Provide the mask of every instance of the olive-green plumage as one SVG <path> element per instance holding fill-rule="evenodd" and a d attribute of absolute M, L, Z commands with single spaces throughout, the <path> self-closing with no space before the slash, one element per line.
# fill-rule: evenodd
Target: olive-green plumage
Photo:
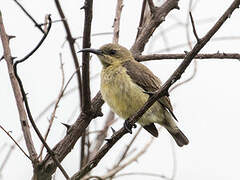
<path fill-rule="evenodd" d="M 103 66 L 101 74 L 101 93 L 103 98 L 111 108 L 114 112 L 124 119 L 126 119 L 132 115 L 143 106 L 146 101 L 148 100 L 149 96 L 146 92 L 153 92 L 157 90 L 161 87 L 161 82 L 147 67 L 140 63 L 135 60 L 129 50 L 119 45 L 115 44 L 106 44 L 98 50 L 92 49 L 85 49 L 81 50 L 91 52 L 97 54 Z M 159 135 L 154 123 L 157 123 L 165 127 L 175 140 L 179 146 L 187 145 L 189 141 L 185 135 L 181 131 L 177 126 L 173 118 L 172 107 L 169 98 L 165 96 L 151 106 L 137 122 L 155 137 Z"/>

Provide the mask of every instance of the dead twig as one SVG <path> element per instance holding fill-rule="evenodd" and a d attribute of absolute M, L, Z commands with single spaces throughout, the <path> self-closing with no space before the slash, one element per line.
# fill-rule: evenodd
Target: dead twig
<path fill-rule="evenodd" d="M 78 59 L 76 53 L 75 47 L 74 46 L 75 40 L 72 36 L 72 34 L 67 21 L 61 6 L 59 2 L 59 0 L 54 0 L 56 7 L 63 23 L 65 31 L 66 31 L 68 44 L 69 44 L 70 50 L 73 60 L 75 68 L 76 71 L 79 67 L 79 64 Z M 79 71 L 77 71 L 77 79 L 79 91 L 79 100 L 81 106 L 82 104 L 82 81 L 81 72 Z"/>
<path fill-rule="evenodd" d="M 40 27 L 42 26 L 36 22 L 36 21 L 28 12 L 17 0 L 14 0 L 15 2 L 23 11 L 31 20 L 40 31 L 44 34 L 45 34 L 44 30 Z"/>
<path fill-rule="evenodd" d="M 197 41 L 197 43 L 201 41 L 200 40 L 197 34 L 194 21 L 193 17 L 191 12 L 189 12 L 190 17 L 193 30 L 194 35 Z"/>
<path fill-rule="evenodd" d="M 0 33 L 4 51 L 4 59 L 6 60 L 9 74 L 10 79 L 13 90 L 15 97 L 16 102 L 20 120 L 21 125 L 25 141 L 29 154 L 31 160 L 34 166 L 38 163 L 37 158 L 37 154 L 33 143 L 31 134 L 27 118 L 27 113 L 26 113 L 22 99 L 21 89 L 20 88 L 16 77 L 15 77 L 13 65 L 13 59 L 11 55 L 11 51 L 9 47 L 9 39 L 5 31 L 5 29 L 3 24 L 2 15 L 0 11 Z"/>
<path fill-rule="evenodd" d="M 132 51 L 133 55 L 138 55 L 142 53 L 144 49 L 146 44 L 150 38 L 157 27 L 164 21 L 166 16 L 168 15 L 171 10 L 175 9 L 179 9 L 178 4 L 178 0 L 169 0 L 164 2 L 162 6 L 156 8 L 153 15 L 151 15 L 151 16 L 147 22 L 147 24 L 145 23 L 140 32 L 135 42 L 131 48 L 131 53 Z"/>
<path fill-rule="evenodd" d="M 31 159 L 21 147 L 17 142 L 18 141 L 14 141 L 16 140 L 11 136 L 9 132 L 7 131 L 0 125 L 0 127 L 7 135 L 7 136 L 11 137 L 10 138 L 15 144 L 22 152 L 30 161 Z M 0 172 L 1 170 L 3 168 L 0 168 Z"/>
<path fill-rule="evenodd" d="M 133 57 L 138 61 L 141 62 L 152 60 L 157 60 L 176 59 L 184 59 L 186 56 L 186 54 L 152 54 L 148 55 L 142 55 Z M 207 54 L 209 53 L 203 54 L 198 54 L 193 58 L 198 59 L 232 59 L 240 60 L 240 54 L 238 53 L 222 53 L 216 52 L 218 53 Z"/>
<path fill-rule="evenodd" d="M 118 0 L 117 3 L 115 15 L 113 26 L 114 28 L 113 43 L 118 44 L 119 39 L 120 23 L 121 14 L 123 6 L 123 0 Z"/>
<path fill-rule="evenodd" d="M 56 102 L 52 113 L 51 116 L 50 120 L 49 121 L 49 125 L 45 134 L 44 139 L 46 141 L 52 126 L 56 113 L 59 103 L 63 96 L 64 85 L 65 81 L 64 69 L 63 68 L 62 56 L 60 53 L 59 57 L 60 55 L 60 66 L 62 78 L 62 81 L 60 91 Z M 39 155 L 40 159 L 42 159 L 42 156 L 44 145 L 42 145 Z"/>

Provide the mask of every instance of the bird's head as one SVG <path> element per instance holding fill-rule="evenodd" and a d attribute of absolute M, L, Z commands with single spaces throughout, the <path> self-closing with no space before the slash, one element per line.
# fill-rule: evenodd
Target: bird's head
<path fill-rule="evenodd" d="M 96 54 L 100 60 L 104 67 L 108 67 L 107 66 L 121 63 L 125 61 L 133 59 L 132 53 L 129 50 L 122 46 L 121 45 L 109 43 L 109 44 L 104 45 L 98 49 L 86 48 L 79 51 L 80 52 L 90 52 Z"/>

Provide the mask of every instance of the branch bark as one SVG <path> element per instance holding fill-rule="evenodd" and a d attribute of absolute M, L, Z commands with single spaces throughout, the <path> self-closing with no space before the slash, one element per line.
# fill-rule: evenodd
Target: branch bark
<path fill-rule="evenodd" d="M 151 16 L 149 22 L 143 26 L 134 44 L 131 48 L 131 51 L 134 55 L 138 55 L 142 53 L 146 44 L 150 38 L 157 27 L 164 21 L 166 16 L 168 15 L 171 10 L 175 9 L 179 9 L 178 4 L 178 0 L 168 0 L 161 6 L 156 8 L 154 12 L 151 14 L 149 15 Z"/>
<path fill-rule="evenodd" d="M 90 83 L 90 79 L 89 62 L 90 58 L 89 53 L 82 53 L 82 111 L 84 114 L 89 115 L 91 112 L 91 98 Z M 91 45 L 91 31 L 92 15 L 92 11 L 93 1 L 91 0 L 85 0 L 84 10 L 85 10 L 84 28 L 83 37 L 83 48 L 89 48 Z M 85 161 L 85 144 L 86 134 L 86 130 L 83 131 L 81 142 L 81 147 L 80 158 L 81 156 L 80 164 L 80 168 L 84 166 L 86 162 Z"/>
<path fill-rule="evenodd" d="M 76 51 L 74 46 L 75 40 L 72 36 L 69 26 L 62 9 L 60 4 L 58 0 L 55 0 L 55 3 L 58 11 L 63 23 L 67 36 L 67 41 L 68 41 L 71 52 L 73 59 L 75 67 L 75 70 L 79 70 L 77 72 L 77 79 L 79 91 L 79 96 L 80 100 L 79 101 L 81 105 L 82 103 L 82 80 L 80 71 L 79 66 L 78 57 L 77 59 Z"/>
<path fill-rule="evenodd" d="M 7 63 L 8 71 L 10 79 L 14 94 L 16 102 L 20 120 L 21 125 L 25 141 L 28 151 L 34 167 L 36 166 L 38 162 L 37 158 L 37 154 L 33 143 L 31 134 L 27 117 L 27 113 L 26 113 L 22 99 L 21 91 L 19 86 L 18 82 L 14 73 L 13 64 L 13 60 L 9 46 L 9 38 L 6 33 L 5 30 L 2 18 L 2 15 L 0 11 L 0 33 L 4 51 L 4 59 L 5 59 Z"/>
<path fill-rule="evenodd" d="M 184 59 L 186 56 L 186 54 L 151 54 L 149 55 L 139 55 L 134 57 L 136 60 L 140 62 L 152 60 L 158 60 L 175 59 Z M 193 58 L 198 59 L 235 59 L 240 60 L 240 54 L 236 53 L 215 53 L 211 54 L 198 54 Z"/>
<path fill-rule="evenodd" d="M 118 0 L 117 3 L 115 16 L 114 21 L 113 27 L 114 27 L 113 43 L 117 44 L 119 40 L 120 23 L 121 14 L 123 6 L 123 0 Z"/>

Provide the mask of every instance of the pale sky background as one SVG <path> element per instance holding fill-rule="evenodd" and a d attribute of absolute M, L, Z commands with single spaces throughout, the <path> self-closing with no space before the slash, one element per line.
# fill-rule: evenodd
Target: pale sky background
<path fill-rule="evenodd" d="M 208 60 L 198 60 L 197 74 L 192 81 L 174 90 L 170 95 L 171 100 L 174 107 L 174 111 L 179 120 L 179 125 L 190 141 L 189 145 L 183 148 L 175 147 L 177 159 L 177 171 L 175 179 L 180 180 L 200 180 L 204 179 L 231 180 L 240 180 L 239 169 L 240 155 L 239 129 L 240 85 L 239 81 L 240 73 L 240 65 L 238 60 L 230 60 L 210 59 Z M 62 23 L 55 23 L 52 27 L 49 35 L 44 43 L 36 53 L 24 63 L 19 65 L 19 73 L 22 79 L 34 117 L 38 115 L 49 103 L 57 97 L 61 83 L 61 77 L 59 57 L 61 51 L 63 60 L 66 80 L 70 77 L 74 70 L 72 61 L 67 43 L 61 47 L 65 39 L 65 33 Z M 0 7 L 7 33 L 17 37 L 11 41 L 12 55 L 20 58 L 27 54 L 36 44 L 43 34 L 39 31 L 12 0 L 0 0 Z M 163 129 L 147 153 L 121 173 L 134 172 L 142 172 L 162 174 L 171 177 L 173 165 L 170 135 Z M 180 10 L 174 10 L 167 16 L 166 20 L 154 34 L 145 50 L 145 54 L 162 50 L 166 48 L 162 35 L 164 31 L 169 48 L 187 42 L 185 27 L 180 24 L 169 30 L 168 28 L 180 22 L 185 24 L 188 13 L 188 1 L 179 0 Z M 16 139 L 22 134 L 18 114 L 5 62 L 3 59 L 0 63 L 0 123 L 7 131 L 12 131 L 11 135 Z M 232 40 L 211 41 L 202 49 L 201 53 L 239 53 L 240 49 L 239 23 L 240 15 L 238 8 L 217 33 L 214 37 L 236 37 Z M 199 0 L 194 9 L 193 14 L 198 34 L 201 37 L 206 33 L 234 0 L 221 0 L 215 1 Z M 120 34 L 120 44 L 130 48 L 134 41 L 140 14 L 142 0 L 125 0 L 122 14 Z M 65 128 L 59 122 L 66 122 L 71 116 L 75 120 L 79 113 L 76 109 L 78 105 L 78 93 L 74 92 L 62 101 L 57 111 L 57 118 L 54 123 L 48 141 L 52 148 L 62 137 Z M 116 0 L 94 0 L 92 33 L 111 32 L 115 12 Z M 1 173 L 0 179 L 6 180 L 21 179 L 30 179 L 32 175 L 32 167 L 28 159 L 16 147 L 7 164 Z M 69 1 L 65 0 L 61 3 L 74 37 L 82 36 L 84 11 L 79 8 L 83 6 L 84 0 L 75 0 Z M 45 14 L 52 14 L 53 21 L 59 18 L 54 1 L 44 0 L 39 1 L 21 0 L 21 3 L 39 23 L 44 21 Z M 182 60 L 168 60 L 164 61 L 150 61 L 145 63 L 164 83 Z M 111 150 L 99 164 L 95 171 L 94 175 L 101 175 L 108 169 L 117 157 L 116 155 L 123 146 L 129 142 L 131 135 L 125 135 Z M 70 176 L 77 171 L 79 164 L 77 160 L 79 156 L 78 142 L 74 149 L 64 160 L 62 164 Z M 12 141 L 0 130 L 0 167 L 12 143 Z M 97 47 L 112 41 L 112 35 L 92 37 L 92 47 Z M 151 136 L 147 132 L 142 132 L 135 143 L 134 148 L 141 149 Z M 94 56 L 91 62 L 91 77 L 100 72 L 101 66 Z M 52 108 L 41 119 L 38 125 L 42 132 L 45 132 Z M 129 180 L 133 179 L 146 180 L 154 180 L 160 178 L 144 176 L 125 176 L 119 179 Z M 99 89 L 99 77 L 91 81 L 92 98 Z M 173 53 L 182 53 L 189 50 L 188 45 L 169 51 Z M 91 126 L 100 129 L 103 118 L 92 120 Z M 194 69 L 192 64 L 183 75 L 181 80 L 188 78 Z M 112 127 L 117 130 L 122 126 L 123 121 L 121 119 Z M 34 140 L 39 152 L 40 142 L 33 131 Z M 57 171 L 57 180 L 64 179 L 61 173 Z M 68 89 L 77 86 L 75 78 Z M 103 113 L 109 112 L 106 103 L 103 107 Z M 190 40 L 195 40 L 190 26 Z M 20 144 L 26 151 L 25 144 L 22 140 Z M 0 43 L 0 55 L 4 54 Z M 78 39 L 79 48 L 80 50 L 82 42 Z M 78 55 L 80 63 L 82 57 Z M 169 53 L 165 50 L 160 53 Z"/>

